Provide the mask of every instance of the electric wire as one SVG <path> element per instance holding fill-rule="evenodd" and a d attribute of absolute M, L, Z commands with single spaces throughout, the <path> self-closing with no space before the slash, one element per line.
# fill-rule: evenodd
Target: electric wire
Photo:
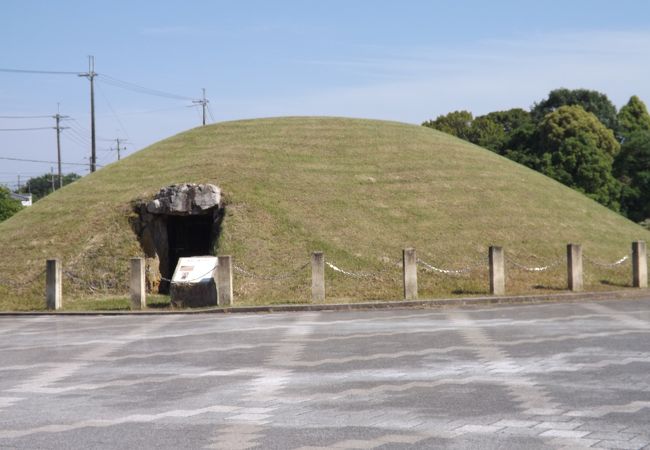
<path fill-rule="evenodd" d="M 63 135 L 62 135 L 64 139 L 74 144 L 79 148 L 85 150 L 88 148 L 89 144 L 86 143 L 80 140 L 73 135 L 64 133 Z"/>
<path fill-rule="evenodd" d="M 54 164 L 58 164 L 58 162 L 56 161 L 37 160 L 31 159 L 16 158 L 8 157 L 0 157 L 0 160 L 6 160 L 22 162 L 41 163 Z M 61 162 L 62 165 L 86 166 L 89 165 L 86 163 L 77 163 L 65 162 Z"/>
<path fill-rule="evenodd" d="M 106 102 L 118 125 L 122 130 L 128 138 L 130 138 L 129 134 L 126 130 L 123 124 L 104 92 L 102 88 L 98 85 L 98 89 L 101 95 L 104 99 Z"/>
<path fill-rule="evenodd" d="M 68 75 L 79 75 L 81 72 L 63 71 L 58 71 L 40 70 L 18 69 L 4 68 L 0 68 L 0 72 L 17 73 L 41 74 L 45 74 Z"/>
<path fill-rule="evenodd" d="M 0 114 L 0 119 L 35 119 L 50 118 L 54 117 L 51 115 L 39 115 L 21 116 L 1 115 Z"/>
<path fill-rule="evenodd" d="M 52 129 L 55 127 L 32 127 L 28 128 L 0 128 L 0 131 L 11 131 L 9 132 L 16 131 L 32 131 L 41 130 Z"/>
<path fill-rule="evenodd" d="M 143 94 L 173 99 L 190 101 L 194 100 L 193 98 L 179 95 L 159 90 L 146 87 L 112 77 L 105 74 L 98 74 L 98 81 L 120 88 Z"/>
<path fill-rule="evenodd" d="M 73 126 L 72 126 L 68 128 L 68 131 L 72 132 L 77 137 L 83 141 L 90 145 L 90 139 L 85 132 L 81 131 L 77 129 Z"/>

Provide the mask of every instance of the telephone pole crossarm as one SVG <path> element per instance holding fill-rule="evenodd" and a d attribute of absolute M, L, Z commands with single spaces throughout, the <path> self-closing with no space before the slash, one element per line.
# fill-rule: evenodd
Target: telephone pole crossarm
<path fill-rule="evenodd" d="M 206 97 L 206 92 L 205 88 L 202 88 L 202 92 L 203 94 L 202 99 L 197 100 L 193 100 L 192 103 L 196 104 L 200 104 L 202 107 L 202 125 L 205 126 L 206 124 L 206 111 L 209 101 Z"/>

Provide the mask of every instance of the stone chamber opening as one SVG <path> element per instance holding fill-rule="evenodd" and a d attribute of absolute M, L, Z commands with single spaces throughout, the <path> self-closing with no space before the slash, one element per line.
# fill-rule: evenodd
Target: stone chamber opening
<path fill-rule="evenodd" d="M 211 243 L 213 239 L 212 233 L 213 219 L 212 215 L 196 215 L 194 216 L 168 216 L 167 221 L 168 246 L 169 250 L 169 272 L 173 272 L 180 257 L 202 256 L 209 255 L 212 249 Z"/>
<path fill-rule="evenodd" d="M 169 293 L 171 279 L 179 259 L 183 257 L 216 255 L 225 206 L 221 203 L 221 191 L 217 186 L 209 184 L 201 184 L 185 183 L 162 188 L 151 201 L 137 201 L 134 206 L 136 215 L 132 223 L 132 228 L 136 234 L 147 259 L 147 284 L 148 290 L 164 294 Z"/>

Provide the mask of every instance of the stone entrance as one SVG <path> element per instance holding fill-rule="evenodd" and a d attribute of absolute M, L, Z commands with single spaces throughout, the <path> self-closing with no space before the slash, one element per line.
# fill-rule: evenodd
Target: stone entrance
<path fill-rule="evenodd" d="M 158 277 L 153 270 L 148 278 L 149 288 L 156 290 L 160 293 L 169 293 L 169 282 L 180 257 L 215 255 L 224 209 L 221 203 L 221 189 L 213 184 L 201 184 L 185 183 L 162 188 L 150 202 L 139 202 L 135 208 L 138 216 L 132 223 L 146 257 L 158 260 L 149 264 L 151 270 L 157 266 Z"/>

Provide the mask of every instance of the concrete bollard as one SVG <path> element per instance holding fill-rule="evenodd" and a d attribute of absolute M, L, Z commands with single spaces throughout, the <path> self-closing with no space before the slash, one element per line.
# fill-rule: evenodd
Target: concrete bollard
<path fill-rule="evenodd" d="M 417 263 L 416 252 L 414 248 L 403 249 L 403 274 L 404 296 L 404 300 L 416 300 L 418 297 L 417 274 Z"/>
<path fill-rule="evenodd" d="M 59 259 L 51 259 L 46 261 L 46 305 L 48 310 L 58 310 L 62 308 L 62 267 Z"/>
<path fill-rule="evenodd" d="M 633 276 L 633 287 L 640 288 L 647 288 L 648 284 L 647 269 L 647 253 L 645 241 L 634 241 L 632 244 L 632 254 Z"/>
<path fill-rule="evenodd" d="M 311 293 L 313 302 L 325 300 L 325 269 L 324 256 L 323 252 L 313 252 L 311 256 L 312 278 Z"/>
<path fill-rule="evenodd" d="M 489 248 L 489 267 L 490 295 L 505 295 L 505 263 L 503 247 L 491 246 Z"/>
<path fill-rule="evenodd" d="M 219 306 L 232 306 L 233 302 L 233 287 L 232 264 L 232 257 L 228 255 L 226 256 L 218 256 L 217 275 L 217 295 L 218 297 L 217 302 Z"/>
<path fill-rule="evenodd" d="M 146 307 L 145 258 L 131 258 L 130 263 L 130 288 L 131 310 L 139 310 L 147 308 Z"/>
<path fill-rule="evenodd" d="M 568 289 L 571 291 L 577 292 L 583 290 L 583 271 L 582 252 L 582 248 L 580 244 L 567 244 L 567 263 Z"/>

